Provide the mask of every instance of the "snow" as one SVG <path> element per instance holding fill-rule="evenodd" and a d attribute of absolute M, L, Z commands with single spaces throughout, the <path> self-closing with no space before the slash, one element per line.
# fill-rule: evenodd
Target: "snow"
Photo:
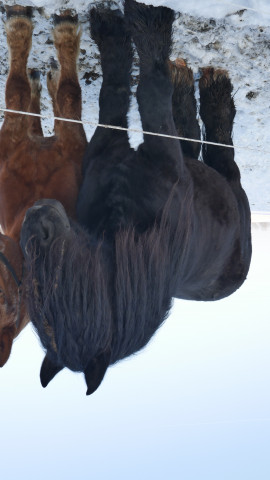
<path fill-rule="evenodd" d="M 236 148 L 235 158 L 241 170 L 242 183 L 248 195 L 252 210 L 270 210 L 270 88 L 269 84 L 270 56 L 270 6 L 267 0 L 244 0 L 239 3 L 205 0 L 191 0 L 187 2 L 182 0 L 145 0 L 143 3 L 168 6 L 181 13 L 177 15 L 174 28 L 174 42 L 172 58 L 183 57 L 193 69 L 197 86 L 201 66 L 211 65 L 227 69 L 234 85 L 234 96 L 237 112 L 234 128 L 234 146 L 243 146 L 247 149 Z M 34 30 L 32 51 L 29 60 L 29 66 L 39 68 L 42 73 L 41 79 L 43 87 L 42 98 L 42 114 L 52 116 L 52 110 L 46 88 L 46 74 L 50 56 L 55 55 L 51 34 L 52 26 L 51 14 L 63 8 L 74 8 L 75 4 L 82 30 L 81 46 L 78 69 L 83 95 L 83 121 L 98 122 L 98 98 L 102 77 L 97 46 L 90 39 L 87 14 L 90 7 L 104 2 L 90 2 L 86 0 L 73 1 L 69 0 L 23 0 L 15 2 L 11 0 L 4 3 L 8 5 L 16 3 L 38 7 L 34 15 Z M 6 40 L 4 34 L 4 24 L 0 22 L 0 106 L 4 107 L 4 90 L 8 68 Z M 134 86 L 129 117 L 129 125 L 140 130 L 141 126 L 136 103 Z M 43 120 L 43 127 L 46 135 L 53 134 L 53 121 Z M 132 146 L 136 146 L 142 139 L 141 134 L 132 134 L 130 138 Z M 107 4 L 122 8 L 123 4 L 121 0 L 115 2 L 107 1 Z M 95 129 L 85 124 L 88 140 Z M 1 8 L 0 16 L 5 21 L 5 14 Z M 134 67 L 133 74 L 138 75 L 138 70 Z"/>

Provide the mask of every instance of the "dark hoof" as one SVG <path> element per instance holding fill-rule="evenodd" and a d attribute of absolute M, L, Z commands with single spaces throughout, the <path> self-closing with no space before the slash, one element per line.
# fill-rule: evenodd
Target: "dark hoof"
<path fill-rule="evenodd" d="M 174 19 L 174 11 L 167 7 L 161 6 L 155 7 L 151 5 L 147 6 L 142 3 L 138 3 L 132 0 L 125 0 L 125 19 L 137 49 L 139 56 L 143 61 L 145 66 L 148 62 L 149 67 L 157 63 L 163 63 L 169 58 L 171 47 L 171 42 L 172 26 Z"/>
<path fill-rule="evenodd" d="M 147 27 L 151 28 L 149 29 L 157 28 L 161 31 L 168 28 L 168 25 L 172 24 L 175 14 L 173 10 L 167 7 L 162 6 L 158 6 L 146 5 L 142 3 L 138 3 L 134 0 L 125 0 L 125 16 L 131 24 L 135 24 L 137 30 L 147 31 Z"/>
<path fill-rule="evenodd" d="M 28 71 L 28 75 L 30 79 L 30 80 L 38 82 L 40 81 L 40 77 L 41 73 L 38 69 L 33 68 L 29 68 Z"/>
<path fill-rule="evenodd" d="M 227 71 L 222 69 L 216 69 L 212 67 L 206 67 L 201 70 L 202 75 L 199 81 L 200 99 L 200 116 L 206 127 L 209 131 L 215 129 L 219 126 L 219 132 L 231 132 L 234 117 L 236 112 L 232 93 L 233 87 Z M 215 139 L 221 143 L 226 143 L 226 141 L 221 137 Z"/>
<path fill-rule="evenodd" d="M 58 64 L 54 57 L 52 55 L 50 58 L 50 63 L 49 63 L 51 70 L 58 70 Z"/>
<path fill-rule="evenodd" d="M 25 7 L 20 5 L 14 5 L 12 6 L 7 6 L 5 7 L 7 16 L 7 19 L 10 19 L 12 17 L 26 17 L 30 19 L 32 18 L 33 14 L 33 8 L 29 6 Z"/>
<path fill-rule="evenodd" d="M 74 24 L 78 24 L 78 15 L 75 10 L 71 9 L 67 9 L 60 12 L 60 15 L 55 14 L 52 16 L 54 25 L 55 26 L 64 22 L 66 22 Z"/>
<path fill-rule="evenodd" d="M 212 86 L 223 83 L 227 85 L 232 85 L 231 84 L 229 76 L 228 71 L 224 69 L 215 69 L 214 67 L 208 66 L 210 67 L 205 67 L 201 69 L 200 88 L 209 88 Z M 232 90 L 232 86 L 231 86 L 231 90 Z"/>
<path fill-rule="evenodd" d="M 116 38 L 121 36 L 125 32 L 125 28 L 124 17 L 122 13 L 119 9 L 115 10 L 107 9 L 99 6 L 99 8 L 91 8 L 89 18 L 90 22 L 91 34 L 92 39 L 99 45 L 100 41 L 104 38 L 108 39 L 108 37 L 113 37 L 115 42 Z"/>
<path fill-rule="evenodd" d="M 155 7 L 152 5 L 146 5 L 143 3 L 139 3 L 134 0 L 125 0 L 125 16 L 129 19 L 134 20 L 143 27 L 144 22 L 148 22 L 153 25 L 158 25 L 162 28 L 163 23 L 167 24 L 168 22 L 172 22 L 174 19 L 174 11 L 167 7 L 161 7 L 163 6 Z"/>
<path fill-rule="evenodd" d="M 47 80 L 51 81 L 54 79 L 56 79 L 56 75 L 60 74 L 59 73 L 59 67 L 57 62 L 54 57 L 50 57 L 50 64 L 49 62 L 50 69 L 47 73 Z"/>
<path fill-rule="evenodd" d="M 47 80 L 52 81 L 56 74 L 57 75 L 58 75 L 59 69 L 58 64 L 54 57 L 52 56 L 50 57 L 50 61 L 49 63 L 50 69 L 47 73 Z"/>
<path fill-rule="evenodd" d="M 226 106 L 232 109 L 233 103 L 232 95 L 233 87 L 230 79 L 227 70 L 221 69 L 216 69 L 212 67 L 208 67 L 201 69 L 202 75 L 199 81 L 199 85 L 201 100 L 205 103 L 213 104 Z"/>

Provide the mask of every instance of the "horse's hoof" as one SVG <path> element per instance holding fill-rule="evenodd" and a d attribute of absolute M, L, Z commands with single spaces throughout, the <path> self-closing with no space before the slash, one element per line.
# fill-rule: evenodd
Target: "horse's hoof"
<path fill-rule="evenodd" d="M 205 67 L 200 70 L 202 74 L 199 83 L 199 87 L 201 92 L 207 90 L 210 92 L 211 89 L 211 96 L 216 97 L 224 98 L 224 94 L 228 94 L 230 95 L 233 89 L 229 75 L 227 70 L 218 68 L 216 69 L 213 67 Z"/>
<path fill-rule="evenodd" d="M 60 72 L 59 71 L 58 63 L 57 62 L 53 56 L 51 56 L 50 59 L 49 66 L 50 64 L 50 69 L 47 73 L 47 84 L 49 89 L 49 84 L 53 84 L 54 81 L 55 85 L 58 81 Z"/>
<path fill-rule="evenodd" d="M 220 143 L 226 143 L 222 132 L 231 131 L 234 117 L 236 112 L 232 95 L 233 87 L 227 71 L 222 69 L 216 69 L 212 67 L 207 67 L 202 69 L 202 75 L 199 81 L 200 101 L 200 116 L 208 131 L 214 131 L 219 124 L 219 136 L 216 135 L 216 140 Z"/>
<path fill-rule="evenodd" d="M 7 6 L 5 7 L 7 16 L 7 19 L 10 19 L 12 17 L 26 17 L 30 19 L 32 18 L 33 14 L 33 8 L 29 6 L 23 7 L 25 6 L 18 5 L 15 5 L 11 6 Z"/>
<path fill-rule="evenodd" d="M 203 88 L 207 88 L 214 84 L 215 83 L 221 83 L 226 82 L 226 83 L 230 82 L 230 80 L 229 75 L 227 70 L 218 68 L 216 70 L 214 67 L 210 66 L 208 67 L 204 67 L 200 69 L 201 74 L 200 83 L 200 87 Z"/>
<path fill-rule="evenodd" d="M 60 13 L 60 15 L 56 14 L 53 15 L 53 21 L 55 27 L 61 23 L 66 22 L 74 24 L 78 24 L 78 15 L 74 9 L 65 9 L 67 10 L 62 10 Z"/>
<path fill-rule="evenodd" d="M 28 70 L 28 74 L 29 78 L 33 81 L 39 82 L 40 80 L 40 74 L 41 74 L 40 70 L 33 68 L 29 68 Z"/>
<path fill-rule="evenodd" d="M 169 68 L 172 81 L 175 87 L 178 85 L 181 86 L 191 87 L 194 85 L 194 81 L 193 72 L 187 65 L 186 61 L 182 58 L 178 58 L 174 61 L 170 61 L 169 59 Z"/>
<path fill-rule="evenodd" d="M 90 11 L 90 18 L 89 16 L 91 31 L 91 38 L 95 41 L 99 47 L 101 42 L 105 37 L 106 41 L 109 37 L 113 37 L 115 43 L 117 38 L 123 37 L 126 33 L 124 18 L 123 13 L 119 10 L 112 10 L 104 8 L 100 6 L 97 8 L 92 8 Z"/>
<path fill-rule="evenodd" d="M 28 76 L 31 84 L 31 88 L 32 94 L 38 94 L 41 92 L 42 86 L 41 88 L 40 78 L 41 72 L 37 69 L 33 68 L 29 68 L 28 71 Z"/>
<path fill-rule="evenodd" d="M 52 55 L 50 58 L 50 66 L 51 70 L 58 70 L 58 64 L 54 57 Z"/>
<path fill-rule="evenodd" d="M 186 61 L 182 58 L 178 58 L 173 62 L 176 67 L 179 68 L 183 67 L 187 67 L 187 65 Z"/>

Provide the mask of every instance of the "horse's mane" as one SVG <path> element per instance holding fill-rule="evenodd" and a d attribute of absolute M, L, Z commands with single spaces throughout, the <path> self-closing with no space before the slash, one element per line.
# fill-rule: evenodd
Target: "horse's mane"
<path fill-rule="evenodd" d="M 119 232 L 116 236 L 115 243 L 115 254 L 117 269 L 115 280 L 114 312 L 115 326 L 115 336 L 113 345 L 114 361 L 128 356 L 144 347 L 169 314 L 181 267 L 185 270 L 185 260 L 187 252 L 190 223 L 189 209 L 192 204 L 183 202 L 183 206 L 180 210 L 177 225 L 172 226 L 169 213 L 173 196 L 173 191 L 162 213 L 160 221 L 144 233 L 138 236 L 134 229 Z"/>
<path fill-rule="evenodd" d="M 169 312 L 179 269 L 184 262 L 188 243 L 191 202 L 183 201 L 176 227 L 171 224 L 169 212 L 174 193 L 172 192 L 159 221 L 144 233 L 138 234 L 133 227 L 117 232 L 112 245 L 108 245 L 106 240 L 97 240 L 93 235 L 89 235 L 78 225 L 72 224 L 72 235 L 63 245 L 63 239 L 56 240 L 45 257 L 32 254 L 32 261 L 27 280 L 27 291 L 29 314 L 43 345 L 53 355 L 58 364 L 63 364 L 76 371 L 83 371 L 91 357 L 111 346 L 111 364 L 143 348 L 166 318 Z"/>
<path fill-rule="evenodd" d="M 86 367 L 90 356 L 111 342 L 112 318 L 110 301 L 107 295 L 109 291 L 107 284 L 108 278 L 101 244 L 89 245 L 89 237 L 83 230 L 73 225 L 72 236 L 63 242 L 62 238 L 55 240 L 46 256 L 33 250 L 31 254 L 31 263 L 28 267 L 29 272 L 26 279 L 26 292 L 29 315 L 44 347 L 57 358 L 57 362 L 64 365 L 75 371 L 82 371 Z M 91 352 L 93 345 L 96 350 Z"/>

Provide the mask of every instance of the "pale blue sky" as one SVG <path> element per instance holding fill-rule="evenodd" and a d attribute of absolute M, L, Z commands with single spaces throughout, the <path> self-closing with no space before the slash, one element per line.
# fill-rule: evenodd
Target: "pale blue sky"
<path fill-rule="evenodd" d="M 26 329 L 15 344 L 10 361 L 0 372 L 1 440 L 0 456 L 1 476 L 4 480 L 23 479 L 88 479 L 133 480 L 137 479 L 174 480 L 270 480 L 270 352 L 269 275 L 270 259 L 269 250 L 270 230 L 255 229 L 253 235 L 254 256 L 248 280 L 236 294 L 220 302 L 205 304 L 181 301 L 176 301 L 170 317 L 144 351 L 110 369 L 98 391 L 91 397 L 85 397 L 86 388 L 83 377 L 67 371 L 61 372 L 44 391 L 39 383 L 39 370 L 43 354 L 38 342 L 30 328 Z"/>

